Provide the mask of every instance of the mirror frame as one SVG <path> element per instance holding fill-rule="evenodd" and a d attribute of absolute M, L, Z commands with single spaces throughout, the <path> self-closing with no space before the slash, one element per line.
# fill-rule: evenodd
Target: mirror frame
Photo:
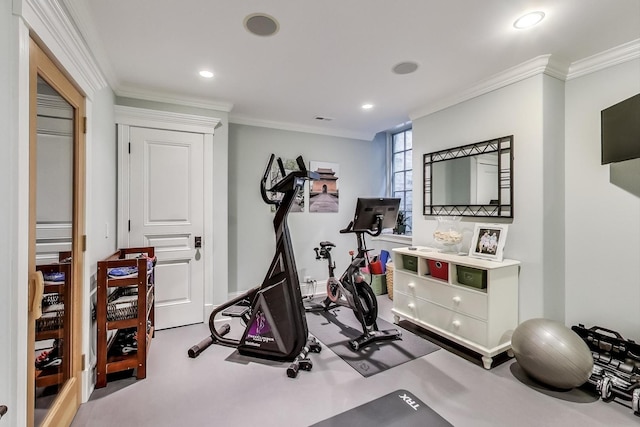
<path fill-rule="evenodd" d="M 36 183 L 37 115 L 37 77 L 41 77 L 67 101 L 74 109 L 73 185 L 71 282 L 69 296 L 65 295 L 65 302 L 68 306 L 69 324 L 65 326 L 65 337 L 69 342 L 69 377 L 60 387 L 57 394 L 40 423 L 40 427 L 50 427 L 70 424 L 78 410 L 82 399 L 83 361 L 82 349 L 83 313 L 82 308 L 83 294 L 84 258 L 86 247 L 85 219 L 86 167 L 86 101 L 85 97 L 66 74 L 34 39 L 30 37 L 29 54 L 30 77 L 29 82 L 30 171 L 29 220 L 29 273 L 34 272 L 36 267 Z M 27 426 L 35 425 L 35 366 L 34 362 L 35 332 L 35 317 L 32 311 L 28 315 L 27 371 L 28 378 L 27 389 Z"/>
<path fill-rule="evenodd" d="M 494 139 L 430 153 L 424 155 L 423 160 L 424 167 L 423 192 L 423 216 L 454 216 L 477 217 L 506 218 L 513 218 L 514 205 L 513 192 L 513 135 L 510 135 Z M 474 205 L 433 205 L 432 174 L 432 165 L 438 162 L 494 152 L 498 154 L 498 204 Z M 509 165 L 503 165 L 503 154 L 509 154 Z M 509 193 L 509 203 L 504 202 L 503 192 Z"/>

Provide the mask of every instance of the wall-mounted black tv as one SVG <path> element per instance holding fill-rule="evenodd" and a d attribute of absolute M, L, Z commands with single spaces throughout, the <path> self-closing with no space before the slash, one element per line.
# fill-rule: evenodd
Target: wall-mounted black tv
<path fill-rule="evenodd" d="M 608 164 L 614 162 L 619 162 L 636 158 L 640 158 L 640 93 L 601 111 L 601 154 L 602 152 L 601 164 Z"/>

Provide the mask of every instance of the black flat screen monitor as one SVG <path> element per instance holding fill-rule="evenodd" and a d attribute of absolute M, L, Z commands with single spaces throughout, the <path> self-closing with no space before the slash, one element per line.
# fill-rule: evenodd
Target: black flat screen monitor
<path fill-rule="evenodd" d="M 640 94 L 634 96 L 601 111 L 601 164 L 608 164 L 614 162 L 619 162 L 636 158 L 640 158 Z"/>
<path fill-rule="evenodd" d="M 363 230 L 377 231 L 378 227 L 378 216 L 382 215 L 382 229 L 395 227 L 399 210 L 400 198 L 358 198 L 357 201 L 353 229 L 354 231 Z"/>

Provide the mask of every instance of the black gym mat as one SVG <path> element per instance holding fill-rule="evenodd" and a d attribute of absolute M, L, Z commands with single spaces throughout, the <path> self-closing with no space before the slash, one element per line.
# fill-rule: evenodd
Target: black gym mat
<path fill-rule="evenodd" d="M 421 401 L 411 393 L 405 390 L 396 390 L 396 391 L 352 409 L 320 422 L 312 425 L 311 427 L 374 427 L 378 426 L 391 427 L 448 427 L 452 425 L 435 411 Z"/>
<path fill-rule="evenodd" d="M 420 337 L 405 329 L 379 318 L 377 322 L 379 330 L 398 329 L 403 334 L 400 340 L 377 342 L 355 352 L 349 346 L 348 341 L 362 335 L 362 329 L 352 310 L 342 307 L 327 311 L 311 312 L 306 314 L 309 331 L 323 344 L 329 348 L 363 376 L 368 377 L 438 350 L 440 347 Z"/>

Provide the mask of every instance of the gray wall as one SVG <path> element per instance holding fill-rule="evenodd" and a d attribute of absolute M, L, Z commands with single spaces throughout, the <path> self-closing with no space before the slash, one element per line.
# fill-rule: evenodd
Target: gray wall
<path fill-rule="evenodd" d="M 636 186 L 640 181 L 640 160 L 631 161 L 608 165 L 600 165 L 600 111 L 620 101 L 640 92 L 640 58 L 566 82 L 566 157 L 565 161 L 566 225 L 566 303 L 567 322 L 573 324 L 580 322 L 588 326 L 597 325 L 617 330 L 629 339 L 640 340 L 640 194 L 629 192 L 617 185 L 610 174 L 624 166 L 635 165 Z M 631 174 L 632 170 L 621 173 Z"/>
<path fill-rule="evenodd" d="M 95 274 L 97 267 L 97 262 L 112 253 L 116 250 L 116 218 L 117 182 L 116 178 L 117 164 L 117 153 L 114 111 L 115 96 L 110 88 L 104 88 L 94 94 L 88 119 L 89 131 L 87 150 L 87 169 L 86 196 L 87 200 L 86 225 L 88 238 L 87 245 L 87 255 L 85 261 L 87 269 L 91 275 Z"/>
<path fill-rule="evenodd" d="M 313 249 L 321 240 L 329 240 L 338 245 L 334 250 L 338 271 L 343 271 L 350 259 L 347 251 L 357 248 L 354 234 L 339 234 L 339 230 L 347 226 L 354 214 L 356 199 L 360 197 L 383 196 L 385 191 L 386 141 L 382 138 L 376 138 L 374 142 L 235 124 L 229 126 L 229 293 L 234 294 L 248 289 L 261 283 L 274 254 L 275 239 L 273 225 L 273 214 L 260 196 L 259 183 L 271 153 L 283 158 L 295 158 L 302 154 L 308 167 L 310 161 L 339 163 L 339 188 L 340 196 L 339 213 L 308 213 L 308 200 L 306 212 L 289 214 L 289 224 L 300 280 L 309 275 L 322 282 L 317 285 L 323 287 L 328 274 L 326 262 L 316 261 Z M 374 241 L 368 240 L 368 247 L 375 247 Z"/>
<path fill-rule="evenodd" d="M 638 59 L 564 82 L 541 74 L 437 112 L 414 120 L 414 171 L 421 168 L 421 154 L 510 134 L 514 134 L 514 219 L 510 222 L 505 257 L 521 260 L 519 309 L 521 321 L 534 317 L 554 318 L 570 325 L 582 323 L 588 326 L 597 325 L 616 330 L 631 339 L 640 340 L 640 194 L 615 183 L 621 181 L 627 184 L 640 176 L 640 160 L 605 166 L 600 165 L 600 110 L 640 92 L 640 61 Z M 413 244 L 431 245 L 436 219 L 415 215 Z M 466 250 L 474 223 L 483 220 L 464 219 Z M 422 191 L 420 177 L 414 177 L 416 195 Z M 422 212 L 421 200 L 415 200 L 415 212 Z"/>
<path fill-rule="evenodd" d="M 28 147 L 19 148 L 18 127 L 18 92 L 17 87 L 18 58 L 17 17 L 12 15 L 12 2 L 5 1 L 0 4 L 0 83 L 0 127 L 3 131 L 2 146 L 3 154 L 0 158 L 0 197 L 3 201 L 0 211 L 0 231 L 3 237 L 0 241 L 0 265 L 3 271 L 3 279 L 0 283 L 0 355 L 0 405 L 7 405 L 10 411 L 0 422 L 7 426 L 19 424 L 17 420 L 22 419 L 18 414 L 26 410 L 24 398 L 18 397 L 21 392 L 26 394 L 26 384 L 22 384 L 26 377 L 25 353 L 26 339 L 16 336 L 15 330 L 21 329 L 18 325 L 27 323 L 26 310 L 18 310 L 18 284 L 26 285 L 27 265 L 19 265 L 19 251 L 26 255 L 27 246 L 28 202 L 24 204 L 25 199 L 19 197 L 20 191 L 28 190 Z M 20 167 L 26 166 L 27 172 L 27 182 L 20 184 L 20 178 L 25 176 Z M 27 221 L 20 220 L 26 213 Z"/>
<path fill-rule="evenodd" d="M 544 315 L 543 294 L 543 277 L 544 268 L 542 260 L 544 252 L 543 208 L 542 204 L 543 188 L 542 182 L 543 170 L 543 89 L 546 76 L 538 75 L 414 120 L 413 125 L 414 157 L 414 170 L 421 171 L 422 154 L 514 134 L 514 181 L 515 217 L 513 221 L 506 221 L 509 225 L 508 238 L 504 253 L 505 258 L 519 259 L 522 263 L 520 278 L 520 320 Z M 433 232 L 437 226 L 435 218 L 422 216 L 422 197 L 414 197 L 414 223 L 413 244 L 433 246 Z M 463 250 L 468 250 L 475 223 L 482 221 L 466 218 L 460 223 L 464 233 Z M 422 191 L 422 182 L 420 174 L 414 177 L 414 191 L 419 195 Z M 555 253 L 554 248 L 544 249 Z"/>
<path fill-rule="evenodd" d="M 95 92 L 87 110 L 88 122 L 88 130 L 86 150 L 86 218 L 87 250 L 85 254 L 85 278 L 83 320 L 83 354 L 87 355 L 84 380 L 88 383 L 84 385 L 84 398 L 88 399 L 93 383 L 93 368 L 96 362 L 96 335 L 95 324 L 91 320 L 92 303 L 95 299 L 97 262 L 114 252 L 117 248 L 116 242 L 117 238 L 116 202 L 117 198 L 117 156 L 116 135 L 114 121 L 114 107 L 115 97 L 113 91 L 108 87 Z"/>

